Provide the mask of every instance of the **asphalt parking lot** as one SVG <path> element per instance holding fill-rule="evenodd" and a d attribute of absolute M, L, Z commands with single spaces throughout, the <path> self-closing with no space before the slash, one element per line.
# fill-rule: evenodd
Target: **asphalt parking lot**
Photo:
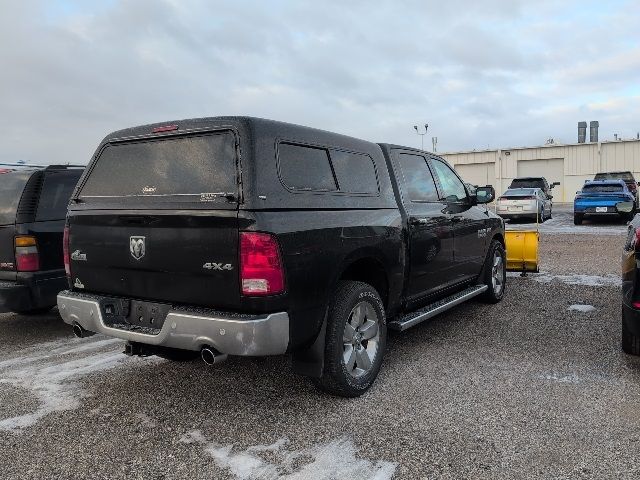
<path fill-rule="evenodd" d="M 620 349 L 619 259 L 626 228 L 622 223 L 600 222 L 573 227 L 570 208 L 557 206 L 553 219 L 541 226 L 541 273 L 524 278 L 510 274 L 505 300 L 497 305 L 467 303 L 409 331 L 391 336 L 381 375 L 372 389 L 360 399 L 349 400 L 321 395 L 308 381 L 289 372 L 286 358 L 233 358 L 219 366 L 208 367 L 202 362 L 176 363 L 150 358 L 129 358 L 121 354 L 122 342 L 98 336 L 76 340 L 55 313 L 34 318 L 0 313 L 0 467 L 3 478 L 260 479 L 579 478 L 640 478 L 640 360 L 624 355 Z M 535 224 L 509 225 L 509 228 L 535 228 Z"/>

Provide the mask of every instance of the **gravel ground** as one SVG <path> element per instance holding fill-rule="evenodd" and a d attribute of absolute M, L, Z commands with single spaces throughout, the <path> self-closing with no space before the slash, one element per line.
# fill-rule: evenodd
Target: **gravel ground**
<path fill-rule="evenodd" d="M 207 367 L 201 362 L 178 364 L 156 359 L 129 358 L 118 354 L 122 344 L 97 336 L 81 340 L 70 338 L 69 329 L 54 315 L 32 318 L 0 314 L 0 336 L 4 341 L 0 356 L 0 465 L 3 479 L 75 478 L 185 479 L 303 478 L 307 479 L 400 478 L 640 478 L 640 361 L 620 352 L 620 298 L 616 278 L 623 235 L 541 233 L 541 274 L 522 278 L 510 275 L 506 298 L 497 306 L 471 302 L 401 334 L 391 335 L 382 373 L 373 388 L 359 400 L 338 399 L 319 394 L 308 381 L 289 372 L 286 358 L 232 359 L 218 367 Z M 606 279 L 601 286 L 580 273 Z"/>

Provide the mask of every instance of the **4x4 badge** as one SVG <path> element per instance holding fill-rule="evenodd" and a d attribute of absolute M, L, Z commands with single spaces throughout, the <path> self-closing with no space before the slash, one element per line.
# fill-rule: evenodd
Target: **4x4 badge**
<path fill-rule="evenodd" d="M 145 236 L 130 236 L 130 251 L 131 255 L 134 259 L 139 260 L 144 256 L 146 252 L 145 241 Z"/>

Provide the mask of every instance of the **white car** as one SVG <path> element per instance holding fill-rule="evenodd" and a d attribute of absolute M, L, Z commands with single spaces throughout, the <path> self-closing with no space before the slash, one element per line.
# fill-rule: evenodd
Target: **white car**
<path fill-rule="evenodd" d="M 541 222 L 551 218 L 552 214 L 552 202 L 540 188 L 518 188 L 514 189 L 509 189 L 501 196 L 497 200 L 497 204 L 496 211 L 498 215 L 506 219 L 537 219 Z"/>

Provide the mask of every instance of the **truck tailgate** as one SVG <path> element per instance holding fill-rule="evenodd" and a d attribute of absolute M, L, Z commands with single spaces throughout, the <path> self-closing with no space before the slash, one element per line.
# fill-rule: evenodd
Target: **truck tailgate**
<path fill-rule="evenodd" d="M 178 212 L 164 211 L 131 212 L 115 211 L 84 212 L 70 216 L 69 250 L 71 258 L 72 283 L 77 290 L 180 304 L 197 305 L 215 308 L 232 308 L 239 303 L 238 266 L 238 222 L 236 210 L 200 210 L 192 211 L 182 210 Z"/>

